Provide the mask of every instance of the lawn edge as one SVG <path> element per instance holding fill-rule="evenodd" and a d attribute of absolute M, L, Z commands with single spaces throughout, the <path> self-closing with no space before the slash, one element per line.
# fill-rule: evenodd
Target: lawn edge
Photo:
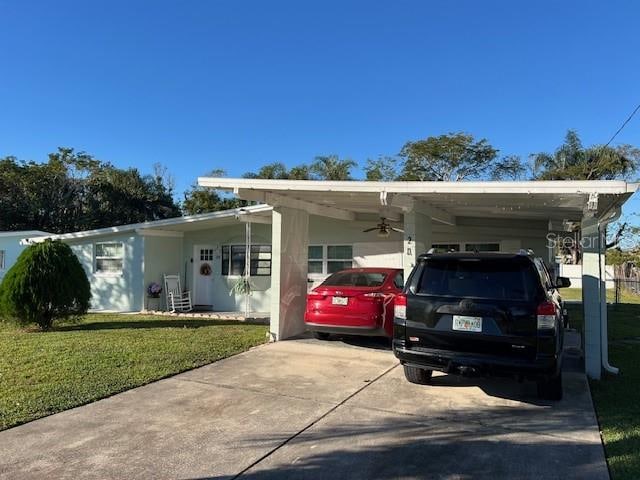
<path fill-rule="evenodd" d="M 204 364 L 166 375 L 139 385 L 114 392 L 108 395 L 104 396 L 76 405 L 72 407 L 54 412 L 29 420 L 12 425 L 6 428 L 0 428 L 0 433 L 6 432 L 13 429 L 47 418 L 51 416 L 65 412 L 91 404 L 102 401 L 135 389 L 150 385 L 151 384 L 163 380 L 191 371 L 208 366 L 215 363 L 222 362 L 231 358 L 248 353 L 252 350 L 264 347 L 272 343 L 267 338 L 263 343 L 253 346 L 246 350 L 228 355 Z"/>

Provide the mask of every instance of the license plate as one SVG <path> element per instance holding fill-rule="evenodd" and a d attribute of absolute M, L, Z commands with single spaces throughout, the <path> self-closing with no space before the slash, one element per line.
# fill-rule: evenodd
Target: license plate
<path fill-rule="evenodd" d="M 332 304 L 337 305 L 347 305 L 348 303 L 348 298 L 346 297 L 338 297 L 334 296 L 333 298 L 332 296 Z"/>
<path fill-rule="evenodd" d="M 482 332 L 482 317 L 463 316 L 457 315 L 453 315 L 453 330 L 473 332 Z"/>

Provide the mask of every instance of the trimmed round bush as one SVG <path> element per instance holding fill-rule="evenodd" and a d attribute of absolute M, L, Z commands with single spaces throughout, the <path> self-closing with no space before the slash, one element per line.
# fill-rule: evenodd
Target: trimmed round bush
<path fill-rule="evenodd" d="M 54 321 L 84 314 L 88 309 L 91 296 L 89 282 L 85 272 L 77 258 L 68 245 L 58 241 L 47 240 L 41 243 L 34 244 L 26 248 L 6 274 L 0 286 L 0 314 L 23 324 L 36 324 L 43 330 L 50 329 Z"/>

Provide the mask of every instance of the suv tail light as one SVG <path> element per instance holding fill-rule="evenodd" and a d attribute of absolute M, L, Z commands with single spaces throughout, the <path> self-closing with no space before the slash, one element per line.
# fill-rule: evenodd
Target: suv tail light
<path fill-rule="evenodd" d="M 537 309 L 537 326 L 538 330 L 545 329 L 551 329 L 555 328 L 556 324 L 556 320 L 557 314 L 555 305 L 552 303 L 547 301 L 539 305 Z"/>
<path fill-rule="evenodd" d="M 394 304 L 394 317 L 399 319 L 406 320 L 406 311 L 407 299 L 406 295 L 402 294 L 395 295 Z"/>

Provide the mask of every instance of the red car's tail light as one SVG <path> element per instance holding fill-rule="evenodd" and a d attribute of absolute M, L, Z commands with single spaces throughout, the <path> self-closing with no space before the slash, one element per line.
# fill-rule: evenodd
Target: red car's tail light
<path fill-rule="evenodd" d="M 407 299 L 406 295 L 402 294 L 395 295 L 394 304 L 394 316 L 399 319 L 406 320 L 406 311 Z"/>
<path fill-rule="evenodd" d="M 322 300 L 326 298 L 326 295 L 325 295 L 321 293 L 312 291 L 313 292 L 311 292 L 307 294 L 307 299 L 310 300 Z"/>

